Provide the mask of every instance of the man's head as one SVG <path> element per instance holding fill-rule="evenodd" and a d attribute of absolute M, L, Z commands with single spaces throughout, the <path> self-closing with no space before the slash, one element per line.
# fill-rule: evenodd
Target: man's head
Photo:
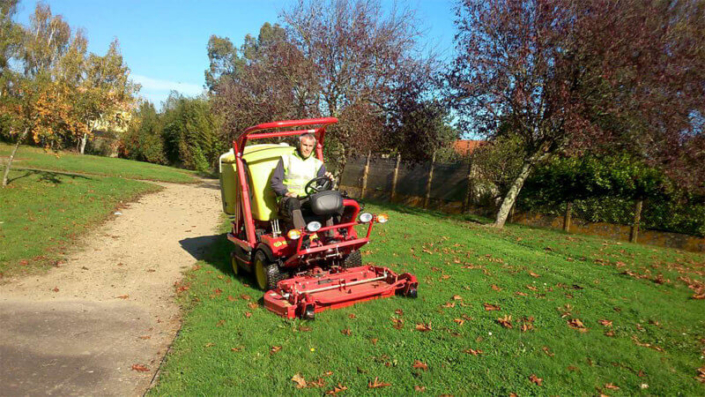
<path fill-rule="evenodd" d="M 301 154 L 304 158 L 308 158 L 311 154 L 316 145 L 316 139 L 314 134 L 311 133 L 301 134 L 300 138 L 299 149 Z"/>

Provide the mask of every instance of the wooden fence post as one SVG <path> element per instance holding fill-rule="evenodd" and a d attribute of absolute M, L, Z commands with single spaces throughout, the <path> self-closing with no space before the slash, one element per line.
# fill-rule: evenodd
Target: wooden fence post
<path fill-rule="evenodd" d="M 397 155 L 396 163 L 393 175 L 392 187 L 390 199 L 390 203 L 393 203 L 395 198 L 396 193 L 396 189 L 398 177 L 398 173 L 400 165 L 401 159 L 401 154 Z"/>
<path fill-rule="evenodd" d="M 430 201 L 431 188 L 432 184 L 434 167 L 435 163 L 436 155 L 436 151 L 434 150 L 432 157 L 431 165 L 428 177 L 426 189 L 426 193 L 423 208 L 426 209 L 428 208 Z"/>
<path fill-rule="evenodd" d="M 568 202 L 567 204 L 566 202 L 566 212 L 565 210 L 563 229 L 566 232 L 570 232 L 571 223 L 572 219 L 572 207 L 573 203 L 572 202 Z"/>
<path fill-rule="evenodd" d="M 469 210 L 472 196 L 473 184 L 474 164 L 472 155 L 468 155 L 468 170 L 467 179 L 466 194 L 462 206 L 462 213 L 467 213 Z"/>
<path fill-rule="evenodd" d="M 638 238 L 640 219 L 643 206 L 643 200 L 639 199 L 636 203 L 634 218 L 633 223 L 631 227 L 630 234 L 630 242 L 635 243 L 637 242 Z"/>
<path fill-rule="evenodd" d="M 363 173 L 363 178 L 361 191 L 360 198 L 364 199 L 365 195 L 365 191 L 367 187 L 367 183 L 370 163 L 371 151 L 368 151 L 368 153 Z"/>

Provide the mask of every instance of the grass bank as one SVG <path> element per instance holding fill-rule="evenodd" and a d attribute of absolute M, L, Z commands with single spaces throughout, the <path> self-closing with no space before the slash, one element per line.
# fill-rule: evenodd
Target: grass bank
<path fill-rule="evenodd" d="M 22 170 L 11 171 L 9 187 L 0 190 L 0 280 L 5 277 L 36 272 L 56 264 L 62 259 L 78 237 L 87 232 L 111 215 L 113 210 L 142 194 L 158 190 L 159 186 L 142 182 L 122 179 L 115 177 L 105 177 L 90 175 L 69 175 L 57 172 Z"/>
<path fill-rule="evenodd" d="M 319 395 L 340 388 L 351 394 L 407 395 L 421 391 L 434 395 L 503 395 L 646 394 L 669 395 L 704 395 L 705 385 L 697 379 L 705 353 L 705 300 L 691 299 L 705 275 L 705 255 L 637 245 L 520 226 L 497 230 L 457 217 L 401 207 L 369 205 L 369 210 L 388 212 L 391 222 L 374 230 L 373 243 L 366 247 L 364 261 L 416 274 L 420 281 L 418 300 L 394 297 L 318 314 L 313 322 L 283 320 L 262 308 L 262 293 L 246 275 L 234 278 L 228 268 L 230 244 L 222 237 L 176 289 L 187 310 L 183 327 L 163 367 L 161 377 L 151 395 Z M 302 380 L 308 387 L 299 390 L 293 379 Z"/>
<path fill-rule="evenodd" d="M 86 174 L 120 177 L 126 178 L 181 183 L 195 183 L 194 172 L 160 165 L 123 159 L 88 155 L 82 155 L 66 152 L 57 153 L 47 152 L 40 148 L 21 145 L 13 162 L 13 168 L 30 168 Z M 8 157 L 13 147 L 0 142 L 0 157 Z"/>

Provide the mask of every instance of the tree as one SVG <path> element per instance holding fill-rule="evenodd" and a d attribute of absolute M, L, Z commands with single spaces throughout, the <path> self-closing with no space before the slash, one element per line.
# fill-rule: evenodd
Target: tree
<path fill-rule="evenodd" d="M 331 154 L 337 165 L 337 172 L 341 175 L 348 157 L 378 147 L 393 98 L 393 91 L 401 82 L 406 71 L 426 63 L 429 57 L 422 56 L 418 47 L 418 40 L 421 34 L 414 13 L 408 10 L 384 12 L 378 0 L 300 0 L 296 6 L 282 13 L 282 17 L 291 40 L 314 70 L 319 115 L 339 117 L 341 123 L 331 128 L 329 145 L 337 150 Z"/>
<path fill-rule="evenodd" d="M 496 1 L 464 0 L 457 8 L 457 56 L 448 77 L 449 86 L 453 91 L 451 97 L 464 126 L 493 138 L 511 134 L 522 140 L 523 162 L 521 169 L 504 198 L 494 225 L 502 228 L 526 179 L 536 165 L 550 156 L 564 151 L 597 150 L 618 147 L 628 149 L 639 148 L 640 155 L 652 161 L 676 164 L 663 154 L 674 152 L 685 158 L 683 142 L 693 141 L 684 132 L 693 132 L 683 117 L 703 107 L 703 75 L 688 63 L 702 64 L 702 47 L 690 45 L 703 35 L 702 30 L 691 26 L 703 26 L 702 0 L 673 4 L 642 2 L 638 0 L 567 2 L 546 0 Z M 681 98 L 687 91 L 689 99 Z"/>

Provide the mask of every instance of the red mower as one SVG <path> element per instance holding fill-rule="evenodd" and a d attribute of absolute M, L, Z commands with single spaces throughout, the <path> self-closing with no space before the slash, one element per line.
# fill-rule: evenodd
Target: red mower
<path fill-rule="evenodd" d="M 317 158 L 322 161 L 326 127 L 337 122 L 336 117 L 264 123 L 247 129 L 233 143 L 233 149 L 220 157 L 220 177 L 224 212 L 233 219 L 228 239 L 236 245 L 231 255 L 232 269 L 236 275 L 242 270 L 254 274 L 258 286 L 265 291 L 264 300 L 267 309 L 283 317 L 313 319 L 316 312 L 349 306 L 359 302 L 398 294 L 416 298 L 418 284 L 415 276 L 406 273 L 398 275 L 388 268 L 362 265 L 360 248 L 368 243 L 373 225 L 387 223 L 387 215 L 366 213 L 358 202 L 337 190 L 332 190 L 332 182 L 326 178 L 315 178 L 308 183 L 305 189 L 310 211 L 304 214 L 306 228 L 283 230 L 279 217 L 276 196 L 270 185 L 270 179 L 281 156 L 297 149 L 286 144 L 263 144 L 246 146 L 248 141 L 301 135 L 307 133 L 315 134 L 317 141 L 315 152 Z M 367 229 L 363 235 L 359 235 L 355 227 L 360 225 Z"/>

